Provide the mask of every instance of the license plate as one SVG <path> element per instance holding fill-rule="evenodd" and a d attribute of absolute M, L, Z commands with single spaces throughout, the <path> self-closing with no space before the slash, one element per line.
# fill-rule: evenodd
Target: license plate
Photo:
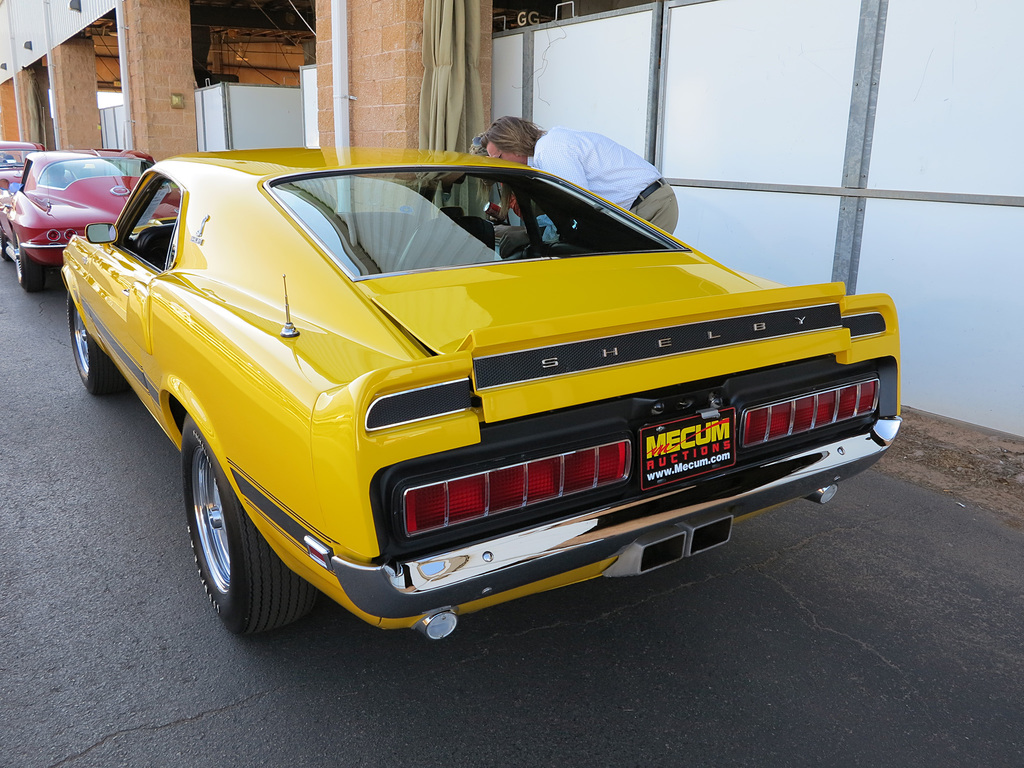
<path fill-rule="evenodd" d="M 663 487 L 732 466 L 736 463 L 735 440 L 735 408 L 721 409 L 718 415 L 707 419 L 698 415 L 641 428 L 639 432 L 639 450 L 641 465 L 641 488 L 645 490 Z"/>

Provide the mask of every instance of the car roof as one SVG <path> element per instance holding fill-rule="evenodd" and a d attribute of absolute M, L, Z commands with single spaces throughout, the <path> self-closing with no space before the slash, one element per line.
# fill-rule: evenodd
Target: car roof
<path fill-rule="evenodd" d="M 4 150 L 8 149 L 15 150 L 26 150 L 39 151 L 43 150 L 43 145 L 31 142 L 11 141 L 0 141 L 0 150 Z"/>
<path fill-rule="evenodd" d="M 521 168 L 522 166 L 482 156 L 463 153 L 398 149 L 359 148 L 325 149 L 283 148 L 275 149 L 196 153 L 176 156 L 159 162 L 154 170 L 177 168 L 186 173 L 201 166 L 218 168 L 253 177 L 266 178 L 300 173 L 339 169 L 364 169 L 415 166 L 496 166 Z"/>
<path fill-rule="evenodd" d="M 76 149 L 41 151 L 31 153 L 29 158 L 35 165 L 48 164 L 57 161 L 78 159 L 119 157 L 152 160 L 149 155 L 133 150 Z"/>

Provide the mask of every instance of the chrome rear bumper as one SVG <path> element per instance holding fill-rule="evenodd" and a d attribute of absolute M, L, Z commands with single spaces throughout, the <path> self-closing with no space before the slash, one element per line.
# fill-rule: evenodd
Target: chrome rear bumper
<path fill-rule="evenodd" d="M 688 528 L 728 516 L 737 518 L 808 495 L 835 482 L 856 475 L 878 460 L 898 433 L 900 418 L 880 419 L 868 433 L 795 454 L 759 467 L 775 477 L 761 484 L 712 499 L 698 499 L 702 483 L 675 489 L 662 495 L 595 510 L 588 513 L 418 559 L 371 566 L 333 556 L 332 568 L 348 598 L 361 610 L 380 618 L 401 618 L 417 616 L 470 602 L 618 556 L 637 539 L 655 530 L 680 523 Z"/>

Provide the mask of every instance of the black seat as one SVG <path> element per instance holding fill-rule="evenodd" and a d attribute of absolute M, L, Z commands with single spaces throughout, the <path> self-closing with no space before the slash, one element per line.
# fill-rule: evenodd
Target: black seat
<path fill-rule="evenodd" d="M 140 259 L 162 270 L 167 267 L 167 259 L 174 227 L 173 223 L 154 225 L 141 230 L 135 237 L 133 245 L 133 250 Z"/>
<path fill-rule="evenodd" d="M 454 218 L 455 223 L 471 235 L 482 242 L 489 249 L 494 251 L 495 245 L 495 231 L 493 223 L 480 217 L 470 216 L 459 216 Z"/>

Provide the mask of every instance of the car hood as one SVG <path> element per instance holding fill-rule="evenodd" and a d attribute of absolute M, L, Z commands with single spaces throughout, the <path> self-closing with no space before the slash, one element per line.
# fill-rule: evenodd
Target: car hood
<path fill-rule="evenodd" d="M 674 252 L 670 253 L 614 255 L 527 262 L 511 262 L 475 267 L 391 276 L 360 281 L 359 286 L 380 309 L 429 349 L 443 354 L 478 345 L 485 336 L 488 346 L 498 343 L 520 345 L 524 340 L 571 335 L 581 330 L 643 328 L 664 319 L 707 313 L 707 298 L 727 312 L 756 303 L 750 292 L 781 286 L 730 270 L 697 253 Z M 501 333 L 485 330 L 501 328 Z"/>

